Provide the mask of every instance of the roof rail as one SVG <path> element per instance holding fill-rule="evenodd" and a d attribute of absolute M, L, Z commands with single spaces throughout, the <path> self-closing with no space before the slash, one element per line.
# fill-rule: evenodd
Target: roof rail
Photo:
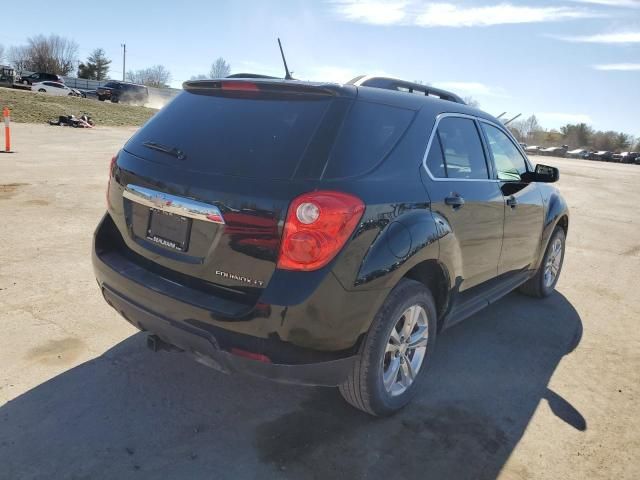
<path fill-rule="evenodd" d="M 364 86 L 384 89 L 396 91 L 405 91 L 411 93 L 420 92 L 427 96 L 434 96 L 444 100 L 451 101 L 456 103 L 465 104 L 462 98 L 451 92 L 430 86 L 387 77 L 371 76 L 361 75 L 347 82 L 347 84 L 358 86 Z"/>

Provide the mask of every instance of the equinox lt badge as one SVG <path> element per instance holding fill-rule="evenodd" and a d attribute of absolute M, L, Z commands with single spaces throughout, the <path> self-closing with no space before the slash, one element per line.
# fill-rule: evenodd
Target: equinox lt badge
<path fill-rule="evenodd" d="M 214 274 L 223 278 L 230 279 L 242 282 L 251 285 L 260 287 L 264 286 L 264 282 L 260 280 L 255 280 L 251 278 L 241 275 L 226 272 L 218 270 L 216 270 Z"/>

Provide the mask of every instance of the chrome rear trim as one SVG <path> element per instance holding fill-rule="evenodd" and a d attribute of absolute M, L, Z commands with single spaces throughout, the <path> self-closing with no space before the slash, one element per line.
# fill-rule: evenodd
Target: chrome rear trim
<path fill-rule="evenodd" d="M 219 208 L 213 205 L 186 198 L 173 195 L 128 183 L 123 193 L 123 197 L 129 200 L 148 207 L 157 209 L 166 212 L 203 221 L 219 224 L 225 223 L 221 212 Z"/>

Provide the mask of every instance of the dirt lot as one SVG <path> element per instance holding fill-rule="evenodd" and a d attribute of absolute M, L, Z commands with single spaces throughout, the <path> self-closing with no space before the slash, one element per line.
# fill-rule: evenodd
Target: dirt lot
<path fill-rule="evenodd" d="M 104 193 L 109 159 L 133 129 L 101 128 L 89 131 L 30 125 L 15 125 L 15 154 L 0 157 L 0 478 L 367 478 L 640 479 L 640 173 L 639 166 L 559 159 L 536 159 L 562 168 L 561 187 L 572 209 L 567 255 L 557 294 L 541 302 L 515 293 L 440 336 L 429 380 L 413 405 L 391 419 L 373 419 L 346 406 L 334 389 L 304 388 L 274 384 L 252 378 L 223 376 L 178 354 L 149 352 L 140 335 L 103 302 L 90 267 L 90 236 L 105 207 Z"/>

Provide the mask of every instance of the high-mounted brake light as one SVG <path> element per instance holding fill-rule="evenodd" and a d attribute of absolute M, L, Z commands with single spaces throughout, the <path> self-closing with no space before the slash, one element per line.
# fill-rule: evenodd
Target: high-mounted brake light
<path fill-rule="evenodd" d="M 258 85 L 254 83 L 243 81 L 221 81 L 221 89 L 231 91 L 244 91 L 255 92 L 259 91 Z"/>
<path fill-rule="evenodd" d="M 289 208 L 283 234 L 278 262 L 278 268 L 289 270 L 304 271 L 316 270 L 328 264 L 338 253 L 352 234 L 361 218 L 365 208 L 363 202 L 358 198 L 352 195 L 340 192 L 330 191 L 317 191 L 304 194 L 294 199 Z"/>

